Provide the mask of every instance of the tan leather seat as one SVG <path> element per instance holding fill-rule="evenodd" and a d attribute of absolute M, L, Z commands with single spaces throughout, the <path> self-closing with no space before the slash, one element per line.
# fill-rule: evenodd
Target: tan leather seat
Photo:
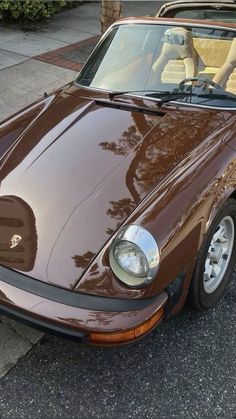
<path fill-rule="evenodd" d="M 236 95 L 236 70 L 234 70 L 230 75 L 228 81 L 226 85 L 226 90 Z"/>
<path fill-rule="evenodd" d="M 236 38 L 234 38 L 231 45 L 227 58 L 225 62 L 218 71 L 213 79 L 213 81 L 222 86 L 226 88 L 226 90 L 232 93 L 236 94 Z"/>
<path fill-rule="evenodd" d="M 165 31 L 164 40 L 162 51 L 159 57 L 154 63 L 152 67 L 153 73 L 153 81 L 160 79 L 164 83 L 168 83 L 179 84 L 183 79 L 195 76 L 196 70 L 196 57 L 194 48 L 192 35 L 189 30 L 182 28 L 172 28 Z"/>

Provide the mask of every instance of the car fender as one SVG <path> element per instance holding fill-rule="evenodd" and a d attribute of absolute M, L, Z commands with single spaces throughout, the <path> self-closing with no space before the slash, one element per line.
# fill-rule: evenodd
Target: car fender
<path fill-rule="evenodd" d="M 221 141 L 224 130 L 214 133 L 177 167 L 148 195 L 126 220 L 123 226 L 129 224 L 137 224 L 147 229 L 156 239 L 161 252 L 161 261 L 157 277 L 149 287 L 141 289 L 129 289 L 116 279 L 111 271 L 109 263 L 109 249 L 115 235 L 109 240 L 90 266 L 76 286 L 74 291 L 124 298 L 144 298 L 159 294 L 179 275 L 183 273 L 185 278 L 181 304 L 182 306 L 187 295 L 197 255 L 206 231 L 207 225 L 214 213 L 223 201 L 224 195 L 218 192 L 224 190 L 225 185 L 227 185 L 228 196 L 235 188 L 229 189 L 230 179 L 230 174 L 233 169 L 234 161 L 234 152 Z M 222 197 L 216 201 L 216 197 Z"/>

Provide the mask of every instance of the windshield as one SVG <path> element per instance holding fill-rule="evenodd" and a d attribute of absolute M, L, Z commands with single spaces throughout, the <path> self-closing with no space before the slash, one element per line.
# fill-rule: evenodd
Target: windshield
<path fill-rule="evenodd" d="M 170 92 L 183 86 L 183 80 L 196 78 L 213 81 L 225 94 L 226 98 L 215 98 L 211 95 L 210 99 L 203 99 L 196 96 L 191 98 L 191 102 L 214 106 L 235 107 L 236 89 L 236 32 L 221 29 L 174 26 L 169 26 L 157 24 L 134 24 L 118 25 L 112 29 L 96 49 L 83 68 L 76 81 L 81 85 L 108 91 L 138 91 L 140 95 L 148 96 L 151 91 L 158 92 Z M 190 101 L 189 96 L 177 99 L 186 102 Z M 187 81 L 186 86 L 191 82 Z"/>

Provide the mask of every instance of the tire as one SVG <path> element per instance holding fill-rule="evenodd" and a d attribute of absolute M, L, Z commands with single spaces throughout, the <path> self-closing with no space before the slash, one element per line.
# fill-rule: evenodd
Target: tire
<path fill-rule="evenodd" d="M 202 244 L 197 258 L 192 280 L 187 301 L 189 306 L 195 310 L 202 311 L 211 308 L 216 305 L 223 295 L 230 279 L 236 262 L 236 200 L 229 198 L 223 205 L 211 224 Z"/>

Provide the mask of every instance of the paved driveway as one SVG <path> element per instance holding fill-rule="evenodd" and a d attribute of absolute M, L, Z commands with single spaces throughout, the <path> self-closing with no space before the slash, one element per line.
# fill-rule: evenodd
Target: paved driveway
<path fill-rule="evenodd" d="M 112 349 L 105 349 L 81 346 L 75 343 L 46 335 L 0 382 L 0 418 L 105 418 L 198 418 L 236 418 L 236 359 L 235 355 L 236 339 L 235 329 L 236 315 L 236 286 L 235 275 L 225 297 L 216 309 L 200 314 L 185 310 L 179 316 L 168 321 L 140 342 L 129 346 Z"/>

